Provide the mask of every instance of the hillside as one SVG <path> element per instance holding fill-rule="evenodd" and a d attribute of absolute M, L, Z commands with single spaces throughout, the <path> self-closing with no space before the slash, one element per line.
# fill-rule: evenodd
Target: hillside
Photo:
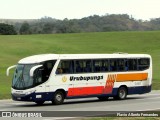
<path fill-rule="evenodd" d="M 17 33 L 20 34 L 42 34 L 61 33 L 72 33 L 91 32 L 98 32 L 117 31 L 151 31 L 160 30 L 160 18 L 154 18 L 150 20 L 146 21 L 142 20 L 137 20 L 132 17 L 132 16 L 125 14 L 107 14 L 103 16 L 95 15 L 86 17 L 79 19 L 69 19 L 65 18 L 64 20 L 60 20 L 53 18 L 49 17 L 45 17 L 38 19 L 5 19 L 0 19 L 0 23 L 5 23 L 14 25 L 14 27 Z"/>

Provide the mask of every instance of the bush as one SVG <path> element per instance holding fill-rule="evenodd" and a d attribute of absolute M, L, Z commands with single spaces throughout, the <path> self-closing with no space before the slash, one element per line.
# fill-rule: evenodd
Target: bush
<path fill-rule="evenodd" d="M 3 24 L 5 23 L 0 23 L 0 35 L 13 35 L 17 34 L 15 30 L 13 25 Z"/>

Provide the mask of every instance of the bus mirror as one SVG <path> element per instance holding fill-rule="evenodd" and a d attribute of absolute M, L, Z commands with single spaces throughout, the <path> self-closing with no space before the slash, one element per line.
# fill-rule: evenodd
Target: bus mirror
<path fill-rule="evenodd" d="M 38 68 L 42 67 L 44 65 L 38 65 L 33 67 L 32 67 L 30 71 L 30 77 L 33 77 L 34 71 Z"/>
<path fill-rule="evenodd" d="M 10 69 L 14 68 L 18 65 L 14 65 L 9 67 L 8 66 L 6 73 L 7 76 L 9 76 L 9 73 Z"/>

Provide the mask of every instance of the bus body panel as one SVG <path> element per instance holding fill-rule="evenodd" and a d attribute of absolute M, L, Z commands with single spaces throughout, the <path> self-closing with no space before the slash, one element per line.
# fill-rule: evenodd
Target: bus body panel
<path fill-rule="evenodd" d="M 57 61 L 56 62 L 54 68 L 53 68 L 48 80 L 44 83 L 37 86 L 36 87 L 25 90 L 16 90 L 12 88 L 12 98 L 13 100 L 22 101 L 52 101 L 54 94 L 57 90 L 61 90 L 65 91 L 66 95 L 66 98 L 73 98 L 88 97 L 109 96 L 116 96 L 119 88 L 122 86 L 126 86 L 128 94 L 140 94 L 147 93 L 151 91 L 152 79 L 152 60 L 150 56 L 148 55 L 141 55 L 137 54 L 131 55 L 111 55 L 106 54 L 108 55 L 104 55 L 97 57 L 97 55 L 92 55 L 92 57 L 87 58 L 87 55 L 77 55 L 79 56 L 71 55 L 67 56 L 67 55 L 55 55 L 54 56 Z M 144 58 L 142 57 L 146 57 L 150 59 L 150 66 L 147 70 L 139 71 L 134 71 L 112 72 L 103 72 L 95 73 L 63 74 L 56 74 L 56 71 L 61 60 L 70 60 L 85 59 L 116 58 Z M 19 63 L 26 63 L 27 59 L 31 59 L 28 61 L 33 62 L 31 58 L 27 58 L 20 61 Z M 41 57 L 43 58 L 43 54 Z M 45 60 L 47 60 L 46 57 Z M 36 62 L 35 60 L 34 63 Z"/>

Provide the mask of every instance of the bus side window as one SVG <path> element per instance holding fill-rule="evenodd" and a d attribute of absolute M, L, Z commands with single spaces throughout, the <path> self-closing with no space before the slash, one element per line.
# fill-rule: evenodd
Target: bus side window
<path fill-rule="evenodd" d="M 124 71 L 125 69 L 125 63 L 124 59 L 117 59 L 117 70 L 120 71 Z"/>
<path fill-rule="evenodd" d="M 106 59 L 107 60 L 103 59 L 101 60 L 93 60 L 93 72 L 104 72 L 108 71 L 108 60 Z"/>
<path fill-rule="evenodd" d="M 101 70 L 99 71 L 104 72 L 108 71 L 108 67 L 109 63 L 108 65 L 108 60 L 102 60 Z"/>
<path fill-rule="evenodd" d="M 109 69 L 111 71 L 117 71 L 117 64 L 116 59 L 110 59 L 110 60 L 109 64 L 110 62 Z"/>
<path fill-rule="evenodd" d="M 62 74 L 63 72 L 62 68 L 57 68 L 56 74 Z"/>
<path fill-rule="evenodd" d="M 149 66 L 149 59 L 147 58 L 140 58 L 142 59 L 138 59 L 138 70 L 144 70 L 148 68 Z"/>
<path fill-rule="evenodd" d="M 72 65 L 74 65 L 72 60 L 64 60 L 60 61 L 60 62 L 56 71 L 56 74 L 68 74 L 73 73 L 74 69 L 74 66 Z"/>
<path fill-rule="evenodd" d="M 76 60 L 75 64 L 76 62 L 76 73 L 87 73 L 92 71 L 91 62 L 91 60 Z"/>
<path fill-rule="evenodd" d="M 128 71 L 129 69 L 128 63 L 128 59 L 125 59 L 125 71 Z"/>
<path fill-rule="evenodd" d="M 117 59 L 117 71 L 128 71 L 128 60 L 126 59 Z"/>
<path fill-rule="evenodd" d="M 51 61 L 53 60 L 49 61 L 45 61 L 43 64 L 43 68 L 41 68 L 42 74 L 42 80 L 44 81 L 48 80 L 48 79 L 50 75 L 52 70 L 55 63 L 55 61 Z"/>
<path fill-rule="evenodd" d="M 91 60 L 85 60 L 84 63 L 84 72 L 91 72 Z"/>
<path fill-rule="evenodd" d="M 82 65 L 81 61 L 76 61 L 76 65 L 75 68 L 76 66 L 76 71 L 77 73 L 81 73 L 82 71 Z"/>
<path fill-rule="evenodd" d="M 101 60 L 93 60 L 93 71 L 96 72 L 100 72 L 101 64 L 102 64 Z"/>
<path fill-rule="evenodd" d="M 137 59 L 128 59 L 128 67 L 129 71 L 133 71 L 137 70 Z"/>

